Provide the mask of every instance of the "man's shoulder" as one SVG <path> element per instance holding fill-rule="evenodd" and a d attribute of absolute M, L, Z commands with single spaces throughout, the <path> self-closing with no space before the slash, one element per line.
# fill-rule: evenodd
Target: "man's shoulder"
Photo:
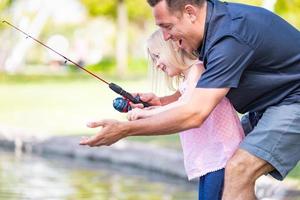
<path fill-rule="evenodd" d="M 259 44 L 268 37 L 265 33 L 277 27 L 285 27 L 290 25 L 285 22 L 280 17 L 273 13 L 263 8 L 259 7 L 236 3 L 230 3 L 222 2 L 215 0 L 214 8 L 211 21 L 207 40 L 212 44 L 221 39 L 225 37 L 232 36 L 248 45 L 253 47 L 255 50 L 255 46 Z M 276 38 L 276 34 L 274 33 L 270 36 Z"/>

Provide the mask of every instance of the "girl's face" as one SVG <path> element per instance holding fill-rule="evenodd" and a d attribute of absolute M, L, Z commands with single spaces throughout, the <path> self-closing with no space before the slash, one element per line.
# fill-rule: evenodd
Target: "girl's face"
<path fill-rule="evenodd" d="M 182 70 L 178 68 L 171 64 L 169 60 L 158 51 L 153 51 L 149 50 L 150 55 L 153 63 L 153 66 L 161 70 L 169 76 L 172 77 L 180 75 L 182 72 Z"/>

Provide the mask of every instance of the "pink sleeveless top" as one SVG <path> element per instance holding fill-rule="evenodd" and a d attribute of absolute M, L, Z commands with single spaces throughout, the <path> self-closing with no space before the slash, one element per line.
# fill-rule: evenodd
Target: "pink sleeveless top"
<path fill-rule="evenodd" d="M 235 110 L 227 98 L 224 98 L 216 107 L 202 125 L 198 128 L 191 129 L 181 132 L 180 136 L 183 152 L 185 169 L 189 180 L 199 177 L 211 172 L 224 168 L 226 163 L 237 149 L 244 136 L 243 130 L 241 126 L 240 121 Z M 181 93 L 184 93 L 184 82 L 179 89 Z"/>

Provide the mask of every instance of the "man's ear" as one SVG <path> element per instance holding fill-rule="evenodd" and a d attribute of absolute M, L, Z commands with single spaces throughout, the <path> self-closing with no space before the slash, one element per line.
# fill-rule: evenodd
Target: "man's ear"
<path fill-rule="evenodd" d="M 197 12 L 197 8 L 194 6 L 190 4 L 187 4 L 184 8 L 185 13 L 187 14 L 193 24 L 195 21 L 196 21 L 198 13 Z"/>

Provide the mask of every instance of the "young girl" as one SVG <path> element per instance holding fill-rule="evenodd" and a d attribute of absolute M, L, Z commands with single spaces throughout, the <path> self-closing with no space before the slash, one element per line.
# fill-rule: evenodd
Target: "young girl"
<path fill-rule="evenodd" d="M 200 177 L 199 184 L 199 199 L 204 200 L 220 200 L 222 195 L 224 176 L 224 170 L 226 163 L 231 157 L 237 148 L 244 135 L 239 119 L 234 109 L 227 98 L 224 98 L 216 107 L 205 121 L 200 127 L 184 131 L 180 133 L 180 137 L 183 150 L 185 168 L 189 180 Z M 151 35 L 148 41 L 148 52 L 154 68 L 162 70 L 168 77 L 173 77 L 168 81 L 172 86 L 174 78 L 178 80 L 182 79 L 177 92 L 180 97 L 175 101 L 169 104 L 163 106 L 159 106 L 142 109 L 136 108 L 128 112 L 128 120 L 136 120 L 142 118 L 146 118 L 157 114 L 180 105 L 189 99 L 204 69 L 202 62 L 199 61 L 181 50 L 171 41 L 164 41 L 162 33 L 159 29 Z M 201 101 L 198 105 L 201 106 Z"/>

